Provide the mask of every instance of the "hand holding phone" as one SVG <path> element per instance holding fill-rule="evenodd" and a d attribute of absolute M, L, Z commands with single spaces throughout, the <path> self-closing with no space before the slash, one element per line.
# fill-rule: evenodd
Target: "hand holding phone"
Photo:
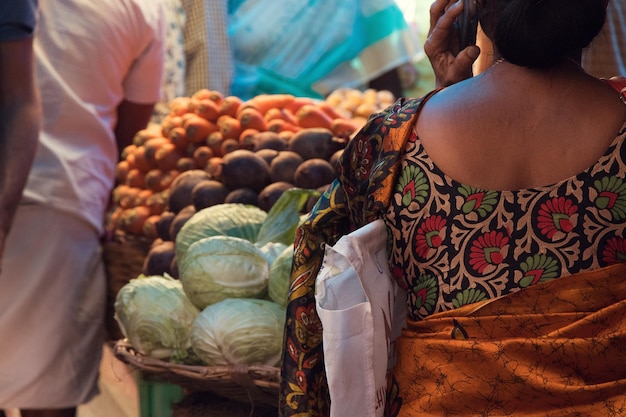
<path fill-rule="evenodd" d="M 456 19 L 455 24 L 458 30 L 459 36 L 459 51 L 461 51 L 467 47 L 476 43 L 476 38 L 478 22 L 478 11 L 477 0 L 463 0 L 463 13 Z"/>
<path fill-rule="evenodd" d="M 466 79 L 473 75 L 472 66 L 480 52 L 479 47 L 469 48 L 465 46 L 459 50 L 459 37 L 462 33 L 474 35 L 469 38 L 463 34 L 463 42 L 471 45 L 476 43 L 468 41 L 475 39 L 479 16 L 481 12 L 474 0 L 461 2 L 453 0 L 435 0 L 430 10 L 431 24 L 428 36 L 424 44 L 424 50 L 434 70 L 436 86 L 445 87 Z M 463 30 L 459 30 L 462 21 Z"/>

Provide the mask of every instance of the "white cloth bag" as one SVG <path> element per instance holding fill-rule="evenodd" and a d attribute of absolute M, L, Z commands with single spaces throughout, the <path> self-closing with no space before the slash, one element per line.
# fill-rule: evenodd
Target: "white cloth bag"
<path fill-rule="evenodd" d="M 388 265 L 386 228 L 383 220 L 379 219 L 343 237 L 334 246 L 326 245 L 323 263 L 316 280 L 316 308 L 323 326 L 323 346 L 325 365 L 331 401 L 330 417 L 358 416 L 363 417 L 379 417 L 383 415 L 386 395 L 386 374 L 395 362 L 393 344 L 405 323 L 406 308 L 404 291 L 392 279 Z"/>

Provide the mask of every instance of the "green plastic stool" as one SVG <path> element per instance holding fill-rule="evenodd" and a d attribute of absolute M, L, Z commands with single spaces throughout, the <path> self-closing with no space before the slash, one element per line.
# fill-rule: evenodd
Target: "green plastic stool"
<path fill-rule="evenodd" d="M 140 417 L 172 417 L 172 405 L 177 402 L 182 400 L 184 395 L 182 387 L 178 385 L 164 382 L 147 380 L 139 373 L 138 382 L 140 405 Z"/>

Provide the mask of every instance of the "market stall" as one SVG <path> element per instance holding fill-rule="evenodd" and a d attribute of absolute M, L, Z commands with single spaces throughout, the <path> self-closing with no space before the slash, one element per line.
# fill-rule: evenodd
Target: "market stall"
<path fill-rule="evenodd" d="M 182 387 L 185 397 L 181 404 L 201 408 L 200 396 L 213 404 L 226 401 L 260 413 L 272 412 L 277 406 L 282 335 L 295 230 L 320 195 L 336 175 L 335 164 L 347 142 L 372 113 L 393 104 L 394 98 L 388 91 L 342 89 L 332 92 L 324 101 L 285 94 L 262 95 L 246 100 L 204 89 L 189 97 L 179 97 L 170 102 L 168 114 L 160 123 L 146 127 L 124 151 L 117 167 L 117 184 L 112 194 L 112 205 L 107 221 L 108 238 L 103 247 L 109 283 L 107 329 L 116 357 L 140 372 L 144 381 L 162 381 Z"/>

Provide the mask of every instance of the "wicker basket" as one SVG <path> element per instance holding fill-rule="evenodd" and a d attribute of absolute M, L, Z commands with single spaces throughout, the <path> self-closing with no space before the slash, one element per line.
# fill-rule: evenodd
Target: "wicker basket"
<path fill-rule="evenodd" d="M 144 237 L 115 233 L 103 243 L 103 258 L 107 279 L 106 330 L 108 340 L 114 340 L 121 339 L 123 336 L 114 318 L 114 304 L 118 291 L 131 279 L 136 277 L 141 274 L 144 261 L 148 253 L 153 241 Z"/>
<path fill-rule="evenodd" d="M 129 365 L 141 371 L 152 379 L 178 384 L 189 392 L 211 392 L 225 398 L 245 403 L 277 407 L 280 372 L 279 368 L 268 366 L 197 366 L 176 364 L 153 358 L 144 356 L 135 351 L 126 338 L 116 342 L 114 346 L 114 353 L 117 358 Z"/>

